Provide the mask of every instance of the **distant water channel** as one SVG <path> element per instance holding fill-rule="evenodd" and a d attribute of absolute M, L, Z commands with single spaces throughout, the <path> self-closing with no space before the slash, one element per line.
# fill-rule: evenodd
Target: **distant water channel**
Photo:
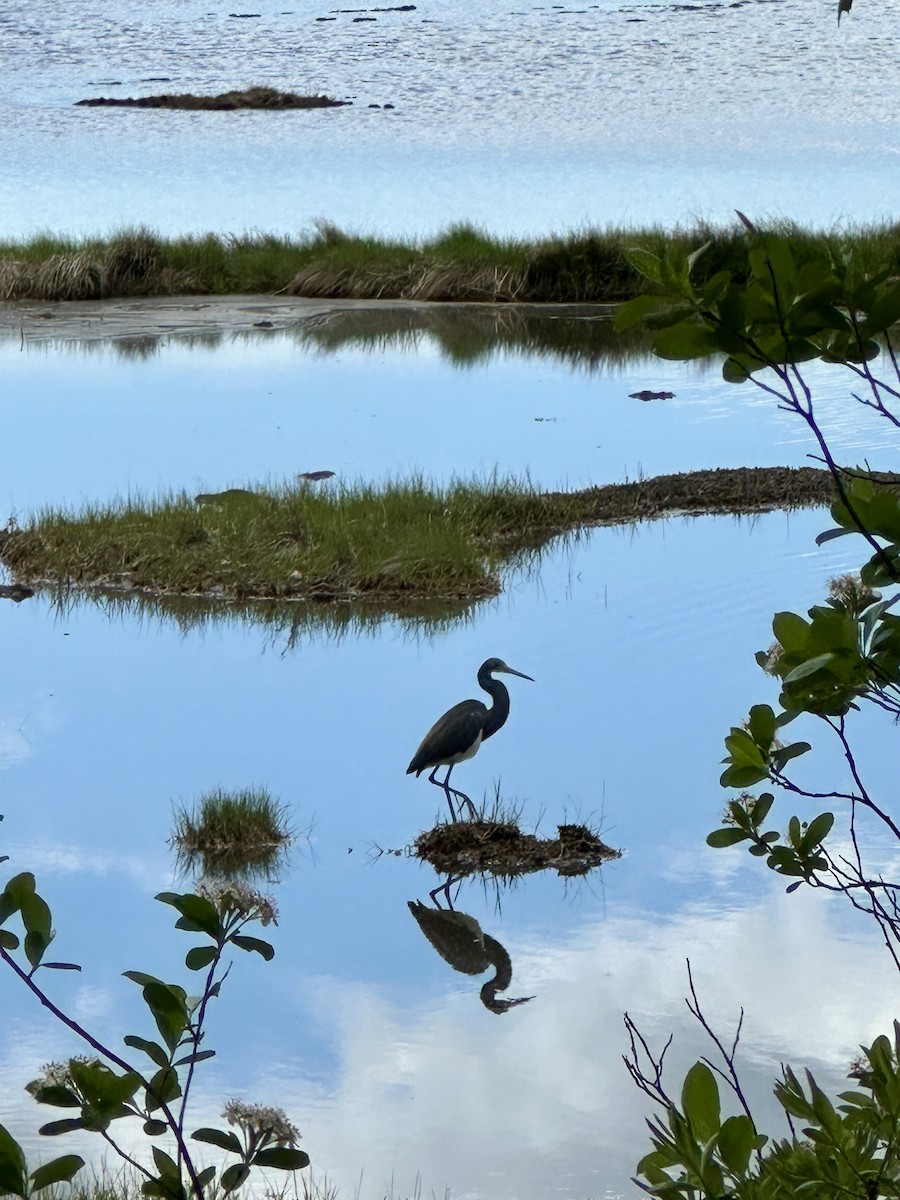
<path fill-rule="evenodd" d="M 836 0 L 567 0 L 504 4 L 449 0 L 337 7 L 314 0 L 213 3 L 209 0 L 113 0 L 100 6 L 90 0 L 6 0 L 0 14 L 0 237 L 50 231 L 106 234 L 120 225 L 149 225 L 166 233 L 215 230 L 296 233 L 320 217 L 355 230 L 393 236 L 432 234 L 454 221 L 473 221 L 500 235 L 547 234 L 580 226 L 733 219 L 733 210 L 823 224 L 877 220 L 891 216 L 900 106 L 899 0 L 855 7 L 837 27 Z M 320 111 L 204 113 L 74 107 L 81 98 L 193 91 L 209 94 L 254 85 L 330 94 L 353 105 Z"/>
<path fill-rule="evenodd" d="M 292 808 L 295 827 L 305 833 L 274 890 L 280 909 L 274 962 L 240 956 L 212 1013 L 208 1043 L 220 1053 L 202 1076 L 195 1125 L 212 1124 L 229 1096 L 280 1104 L 301 1130 L 317 1175 L 366 1200 L 444 1193 L 495 1200 L 637 1196 L 629 1177 L 646 1148 L 645 1104 L 624 1073 L 626 1009 L 658 1048 L 673 1030 L 672 1081 L 707 1048 L 683 1008 L 688 954 L 709 1019 L 727 1035 L 745 1006 L 742 1058 L 751 1100 L 766 1117 L 779 1061 L 812 1066 L 823 1085 L 837 1087 L 859 1043 L 891 1027 L 897 979 L 868 931 L 817 896 L 791 895 L 749 856 L 705 847 L 726 798 L 717 783 L 723 736 L 755 701 L 776 699 L 752 654 L 769 643 L 772 612 L 818 603 L 828 578 L 858 563 L 852 538 L 814 546 L 827 514 L 807 511 L 739 520 L 719 517 L 595 531 L 546 555 L 533 573 L 508 578 L 502 596 L 439 628 L 389 621 L 365 629 L 309 627 L 291 643 L 267 626 L 224 620 L 185 630 L 172 620 L 82 604 L 62 609 L 46 599 L 0 603 L 1 850 L 14 870 L 33 869 L 53 909 L 57 957 L 82 962 L 85 972 L 49 980 L 54 998 L 114 1042 L 125 1032 L 151 1034 L 126 968 L 183 980 L 182 955 L 192 943 L 152 895 L 175 884 L 171 809 L 212 789 L 264 785 Z M 450 354 L 452 329 L 366 329 L 342 317 L 310 329 L 201 343 L 4 345 L 0 515 L 160 489 L 212 490 L 327 467 L 343 479 L 527 470 L 540 486 L 577 486 L 700 466 L 805 463 L 810 444 L 795 419 L 717 375 L 607 348 L 601 353 L 549 352 L 542 333 L 477 354 Z M 509 994 L 535 999 L 498 1017 L 478 1002 L 482 978 L 455 974 L 426 941 L 407 909 L 439 881 L 402 851 L 445 807 L 439 791 L 403 772 L 427 725 L 454 701 L 474 694 L 477 665 L 495 653 L 536 681 L 513 680 L 510 722 L 455 778 L 477 800 L 499 793 L 521 807 L 523 824 L 551 833 L 564 820 L 592 821 L 625 856 L 580 884 L 543 874 L 501 893 L 468 882 L 455 902 L 508 950 L 514 971 Z M 53 1118 L 21 1090 L 45 1062 L 80 1049 L 1 973 L 0 1119 L 36 1153 L 38 1123 Z M 863 408 L 825 385 L 822 413 L 842 456 L 889 466 L 888 441 Z M 888 765 L 876 755 L 877 721 L 860 732 L 871 787 L 889 790 Z M 628 395 L 644 387 L 675 392 L 675 399 L 645 403 Z M 52 1143 L 54 1152 L 93 1144 L 72 1136 Z"/>

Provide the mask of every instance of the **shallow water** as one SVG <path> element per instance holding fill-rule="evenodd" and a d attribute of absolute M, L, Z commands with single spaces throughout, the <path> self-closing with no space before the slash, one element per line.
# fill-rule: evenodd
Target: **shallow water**
<path fill-rule="evenodd" d="M 735 206 L 757 217 L 781 214 L 801 221 L 874 220 L 888 215 L 898 144 L 900 53 L 895 36 L 900 0 L 858 6 L 837 26 L 834 0 L 767 0 L 529 5 L 510 8 L 426 0 L 410 12 L 334 10 L 306 0 L 286 6 L 255 5 L 247 19 L 202 0 L 146 0 L 136 4 L 9 0 L 0 14 L 0 156 L 0 236 L 38 231 L 105 232 L 125 224 L 146 224 L 166 232 L 257 229 L 295 234 L 320 216 L 356 230 L 403 236 L 433 233 L 454 221 L 471 220 L 498 234 L 543 234 L 584 224 L 731 220 Z M 73 107 L 78 99 L 103 94 L 122 96 L 167 91 L 219 91 L 255 83 L 352 99 L 352 107 L 304 112 L 186 113 Z"/>
<path fill-rule="evenodd" d="M 86 968 L 48 981 L 54 998 L 115 1043 L 124 1032 L 151 1033 L 126 968 L 183 980 L 182 955 L 192 943 L 152 895 L 173 886 L 172 809 L 212 789 L 264 785 L 291 807 L 302 840 L 275 891 L 281 911 L 273 964 L 241 955 L 210 1018 L 210 1043 L 220 1054 L 200 1077 L 195 1124 L 212 1124 L 229 1095 L 281 1105 L 300 1128 L 317 1172 L 363 1198 L 415 1193 L 506 1198 L 636 1196 L 628 1178 L 647 1147 L 642 1118 L 648 1107 L 624 1074 L 626 1009 L 658 1048 L 675 1029 L 670 1080 L 709 1047 L 684 1012 L 686 954 L 710 1020 L 726 1034 L 746 1007 L 742 1052 L 749 1093 L 768 1123 L 771 1082 L 783 1059 L 814 1067 L 822 1083 L 837 1088 L 859 1043 L 890 1027 L 897 981 L 882 951 L 861 925 L 817 896 L 793 895 L 748 856 L 704 847 L 725 799 L 717 781 L 724 734 L 756 701 L 776 699 L 752 654 L 769 643 L 772 612 L 820 602 L 827 579 L 859 562 L 852 538 L 814 546 L 827 514 L 809 511 L 739 520 L 718 517 L 595 531 L 545 556 L 536 572 L 507 578 L 503 595 L 434 635 L 413 623 L 303 632 L 293 643 L 259 625 L 222 622 L 184 632 L 172 622 L 107 613 L 91 604 L 60 610 L 43 599 L 0 605 L 0 747 L 4 850 L 13 870 L 34 869 L 54 912 L 55 954 Z M 456 367 L 434 336 L 367 349 L 336 336 L 329 351 L 297 332 L 207 345 L 172 340 L 144 359 L 107 347 L 4 345 L 3 501 L 13 511 L 162 488 L 210 489 L 327 466 L 346 478 L 527 469 L 541 486 L 595 482 L 698 466 L 804 461 L 810 445 L 790 416 L 705 372 L 628 356 L 589 370 L 526 350 Z M 562 820 L 590 819 L 625 856 L 585 883 L 534 877 L 500 896 L 466 883 L 455 902 L 507 948 L 514 966 L 510 995 L 536 998 L 498 1018 L 478 1002 L 482 978 L 457 975 L 429 946 L 406 908 L 439 881 L 400 851 L 444 809 L 442 793 L 403 772 L 426 727 L 448 705 L 474 691 L 477 664 L 497 653 L 536 681 L 513 680 L 509 725 L 453 778 L 478 800 L 499 791 L 547 834 Z M 0 1043 L 0 1119 L 35 1152 L 41 1112 L 21 1089 L 44 1062 L 78 1050 L 6 975 L 0 977 L 6 1036 Z M 841 453 L 890 464 L 886 434 L 856 403 L 824 384 L 823 416 Z M 878 747 L 893 731 L 870 716 L 860 722 L 858 749 L 872 790 L 891 795 L 892 767 Z M 801 776 L 814 789 L 839 769 L 826 746 Z M 674 401 L 644 404 L 628 395 L 643 386 L 676 391 Z M 71 1137 L 53 1150 L 97 1148 Z M 841 988 L 812 988 L 810 982 L 838 978 Z"/>
<path fill-rule="evenodd" d="M 291 478 L 299 471 L 330 469 L 343 481 L 376 480 L 418 472 L 439 481 L 494 473 L 529 476 L 540 488 L 579 487 L 697 468 L 809 464 L 815 448 L 804 424 L 752 385 L 724 386 L 717 368 L 659 361 L 644 353 L 612 353 L 588 367 L 579 347 L 567 356 L 543 353 L 536 346 L 510 347 L 467 364 L 454 363 L 445 342 L 428 333 L 358 344 L 354 316 L 336 313 L 329 321 L 298 325 L 297 330 L 215 341 L 171 339 L 146 357 L 132 355 L 129 343 L 43 344 L 0 342 L 0 369 L 5 380 L 4 438 L 0 448 L 0 508 L 20 514 L 43 504 L 77 505 L 85 501 L 182 489 L 192 494 Z M 805 371 L 815 389 L 820 420 L 841 460 L 889 470 L 893 440 L 887 423 L 850 398 L 848 382 L 819 364 Z M 675 393 L 673 399 L 643 403 L 630 395 L 645 388 Z"/>

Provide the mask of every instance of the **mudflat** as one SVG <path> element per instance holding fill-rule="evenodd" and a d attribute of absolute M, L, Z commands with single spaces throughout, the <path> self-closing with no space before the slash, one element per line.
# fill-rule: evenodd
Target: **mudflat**
<path fill-rule="evenodd" d="M 410 302 L 302 298 L 276 295 L 232 295 L 228 296 L 183 296 L 52 302 L 18 301 L 0 303 L 0 338 L 17 338 L 21 341 L 126 339 L 157 337 L 201 335 L 205 333 L 240 333 L 281 329 L 310 320 L 327 318 L 328 314 L 349 309 L 411 307 Z"/>

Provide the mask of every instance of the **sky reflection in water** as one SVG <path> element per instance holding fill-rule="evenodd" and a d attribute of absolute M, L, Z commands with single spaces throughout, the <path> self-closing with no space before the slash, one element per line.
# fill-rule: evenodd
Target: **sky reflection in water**
<path fill-rule="evenodd" d="M 813 512 L 738 521 L 722 518 L 596 532 L 482 609 L 477 621 L 432 639 L 410 637 L 388 622 L 380 637 L 307 638 L 285 655 L 259 629 L 224 625 L 185 635 L 152 622 L 108 621 L 92 606 L 56 618 L 43 601 L 0 608 L 6 666 L 2 699 L 5 835 L 14 866 L 34 866 L 54 910 L 59 954 L 86 963 L 84 976 L 53 981 L 54 992 L 112 1035 L 145 1028 L 136 989 L 117 974 L 135 966 L 173 979 L 191 939 L 173 931 L 171 913 L 149 897 L 172 884 L 171 806 L 211 788 L 264 783 L 312 826 L 311 843 L 277 891 L 282 910 L 274 964 L 241 957 L 211 1018 L 210 1039 L 222 1055 L 205 1076 L 196 1123 L 212 1118 L 228 1094 L 277 1099 L 300 1126 L 315 1163 L 354 1193 L 362 1169 L 365 1195 L 412 1191 L 418 1170 L 428 1190 L 504 1196 L 633 1194 L 627 1178 L 644 1148 L 640 1100 L 624 1076 L 622 1012 L 626 1007 L 654 1039 L 679 1030 L 672 1077 L 704 1048 L 683 1017 L 684 957 L 689 952 L 709 1015 L 727 1030 L 743 1003 L 748 1014 L 744 1043 L 752 1093 L 763 1102 L 780 1058 L 822 1067 L 834 1083 L 858 1042 L 889 1025 L 895 981 L 874 941 L 839 909 L 790 896 L 739 853 L 713 852 L 702 846 L 724 800 L 716 781 L 723 733 L 753 702 L 775 694 L 752 660 L 776 607 L 804 607 L 820 598 L 826 577 L 854 562 L 849 539 L 814 548 L 824 514 Z M 537 680 L 515 687 L 509 724 L 458 776 L 476 800 L 495 782 L 548 832 L 563 818 L 597 817 L 607 840 L 627 853 L 590 886 L 537 877 L 502 897 L 501 912 L 477 884 L 465 887 L 457 902 L 507 947 L 513 962 L 512 994 L 537 998 L 499 1020 L 478 1002 L 481 979 L 455 975 L 426 943 L 406 907 L 436 884 L 433 874 L 405 858 L 370 861 L 371 847 L 402 848 L 444 804 L 438 791 L 402 773 L 425 728 L 450 703 L 474 692 L 474 668 L 497 651 Z M 16 1036 L 5 1044 L 0 1118 L 32 1143 L 36 1111 L 19 1089 L 45 1060 L 74 1048 L 8 983 L 4 1007 Z M 860 752 L 867 763 L 880 727 L 864 721 Z M 841 988 L 810 991 L 809 981 L 839 977 Z M 874 754 L 870 786 L 890 783 Z"/>
<path fill-rule="evenodd" d="M 379 343 L 358 343 L 358 323 L 352 314 L 335 313 L 325 325 L 300 324 L 295 331 L 223 340 L 169 341 L 150 357 L 140 358 L 104 343 L 76 344 L 0 343 L 0 367 L 5 377 L 4 441 L 0 449 L 0 506 L 17 513 L 42 504 L 65 504 L 184 488 L 189 494 L 293 477 L 298 471 L 332 469 L 345 481 L 383 479 L 416 471 L 439 481 L 493 473 L 528 474 L 541 488 L 579 487 L 680 470 L 717 466 L 804 465 L 814 447 L 804 425 L 751 385 L 723 387 L 717 366 L 702 368 L 614 352 L 591 360 L 584 341 L 529 336 L 497 353 L 453 370 L 447 343 L 427 332 L 401 331 Z M 821 423 L 844 460 L 890 467 L 888 424 L 848 398 L 848 384 L 815 363 L 806 372 L 816 391 Z M 629 396 L 640 388 L 673 391 L 676 399 L 646 403 Z M 552 358 L 537 351 L 555 346 Z"/>

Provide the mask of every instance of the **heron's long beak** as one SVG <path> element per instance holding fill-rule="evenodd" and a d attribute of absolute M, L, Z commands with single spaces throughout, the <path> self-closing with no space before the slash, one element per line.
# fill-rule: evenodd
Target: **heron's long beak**
<path fill-rule="evenodd" d="M 502 669 L 505 673 L 509 673 L 533 682 L 535 681 L 533 678 L 508 666 L 504 666 Z"/>

